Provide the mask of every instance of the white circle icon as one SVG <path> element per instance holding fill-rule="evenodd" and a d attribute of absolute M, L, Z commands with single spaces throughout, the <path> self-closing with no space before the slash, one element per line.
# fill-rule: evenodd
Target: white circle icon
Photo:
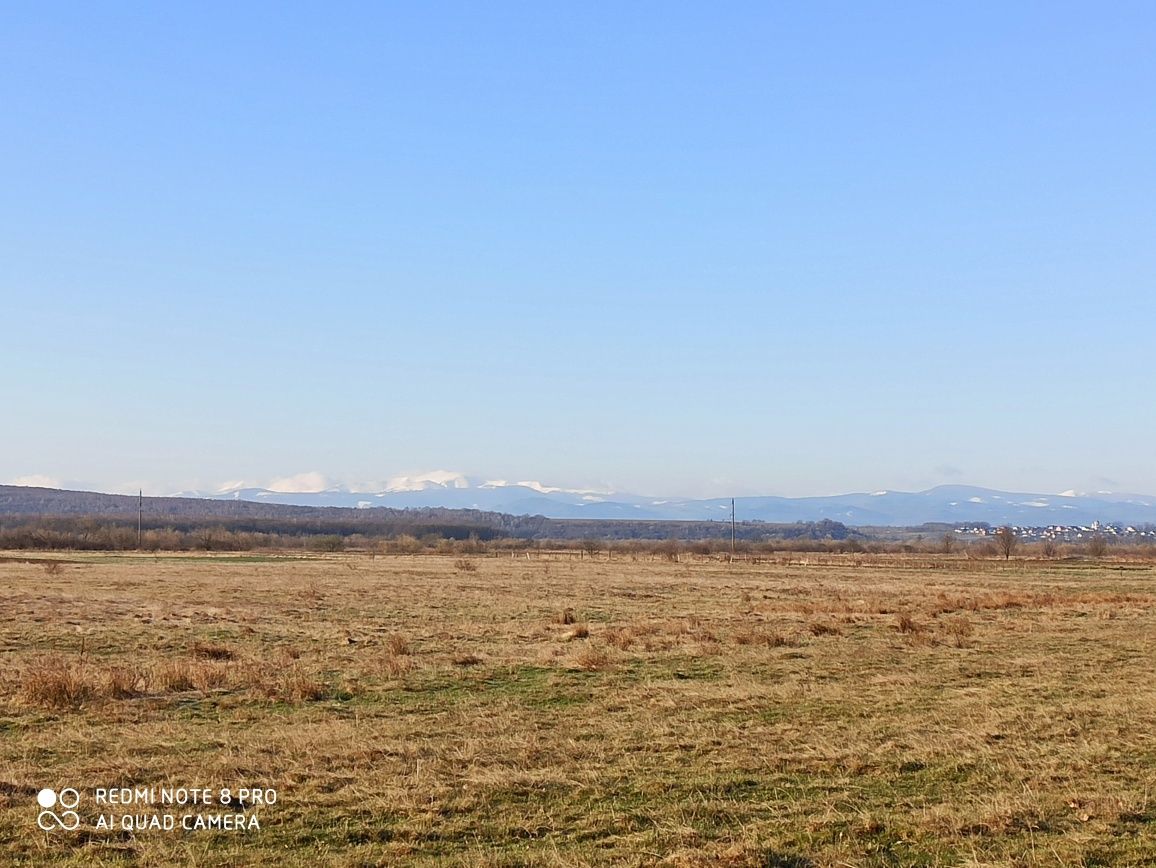
<path fill-rule="evenodd" d="M 45 809 L 49 809 L 55 806 L 57 802 L 57 794 L 53 789 L 45 788 L 40 791 L 37 796 L 38 804 Z"/>

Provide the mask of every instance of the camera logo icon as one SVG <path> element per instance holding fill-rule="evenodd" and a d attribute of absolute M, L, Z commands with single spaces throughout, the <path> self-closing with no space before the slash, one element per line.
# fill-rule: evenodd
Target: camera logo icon
<path fill-rule="evenodd" d="M 58 792 L 49 788 L 42 789 L 37 796 L 37 802 L 41 809 L 37 819 L 37 824 L 43 831 L 52 831 L 58 829 L 71 832 L 80 826 L 80 815 L 74 810 L 80 803 L 80 794 L 75 788 L 67 787 Z M 53 809 L 58 807 L 62 809 L 58 815 Z"/>

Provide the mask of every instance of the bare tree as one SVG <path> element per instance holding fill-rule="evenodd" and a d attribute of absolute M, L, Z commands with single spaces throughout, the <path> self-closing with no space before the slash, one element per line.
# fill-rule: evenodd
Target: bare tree
<path fill-rule="evenodd" d="M 1006 560 L 1010 559 L 1011 554 L 1016 550 L 1019 540 L 1011 526 L 1003 526 L 995 533 L 996 545 L 999 553 L 1003 555 Z"/>
<path fill-rule="evenodd" d="M 1089 557 L 1098 559 L 1105 556 L 1107 548 L 1107 541 L 1101 533 L 1097 532 L 1089 540 L 1086 546 L 1086 551 Z"/>
<path fill-rule="evenodd" d="M 943 533 L 941 540 L 941 551 L 945 554 L 950 554 L 953 550 L 955 543 L 955 539 L 954 534 L 950 532 Z"/>

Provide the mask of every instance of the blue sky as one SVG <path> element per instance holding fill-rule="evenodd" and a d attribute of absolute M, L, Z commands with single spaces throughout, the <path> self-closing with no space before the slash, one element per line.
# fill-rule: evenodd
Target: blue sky
<path fill-rule="evenodd" d="M 0 481 L 38 477 L 112 490 L 168 491 L 315 471 L 348 483 L 431 469 L 659 494 L 818 494 L 963 482 L 1025 490 L 1106 489 L 1156 492 L 1152 387 L 1156 268 L 1156 9 L 1147 3 L 634 3 L 64 4 L 15 2 L 0 7 L 0 289 L 5 410 L 0 435 Z"/>

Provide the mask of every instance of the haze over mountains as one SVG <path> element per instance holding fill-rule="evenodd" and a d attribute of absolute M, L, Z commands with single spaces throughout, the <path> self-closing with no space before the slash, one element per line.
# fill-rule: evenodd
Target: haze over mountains
<path fill-rule="evenodd" d="M 181 492 L 178 496 L 250 501 L 283 505 L 396 508 L 437 507 L 486 510 L 514 515 L 540 515 L 552 518 L 671 520 L 730 520 L 730 499 L 656 498 L 617 492 L 565 489 L 530 481 L 479 480 L 445 470 L 393 479 L 371 491 L 357 491 L 341 485 L 330 485 L 318 474 L 307 474 L 268 489 L 233 485 L 214 492 Z M 1060 525 L 1089 525 L 1094 521 L 1132 525 L 1156 523 L 1156 497 L 1106 492 L 1049 494 L 1009 492 L 964 485 L 944 485 L 920 492 L 883 491 L 820 497 L 753 496 L 736 498 L 737 518 L 777 523 L 829 519 L 856 526 L 913 526 L 928 522 L 1010 524 L 1025 526 Z"/>

